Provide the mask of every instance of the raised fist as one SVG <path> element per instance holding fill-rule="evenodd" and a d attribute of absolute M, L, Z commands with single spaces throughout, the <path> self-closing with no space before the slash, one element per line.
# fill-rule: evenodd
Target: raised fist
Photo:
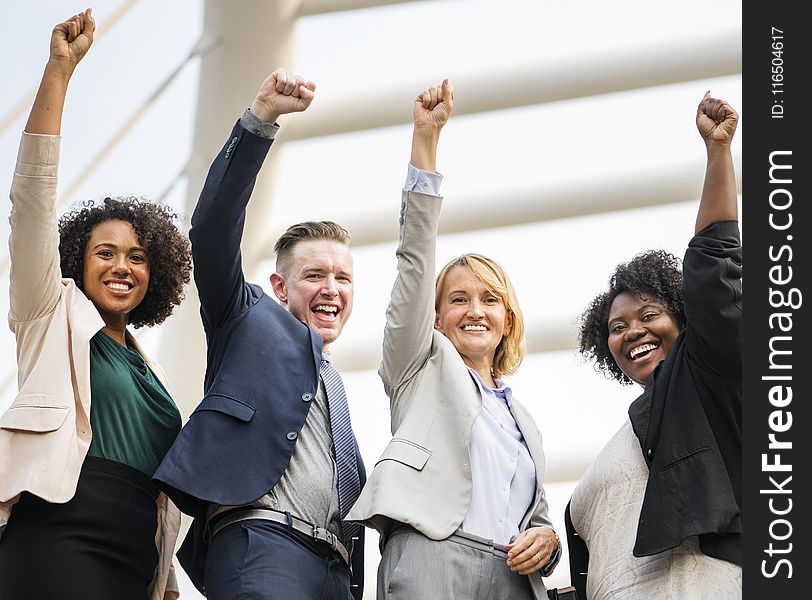
<path fill-rule="evenodd" d="M 712 98 L 708 91 L 698 105 L 696 120 L 697 127 L 706 144 L 713 142 L 730 144 L 736 131 L 738 120 L 738 113 L 724 100 Z"/>
<path fill-rule="evenodd" d="M 280 115 L 304 111 L 309 107 L 314 97 L 316 84 L 305 80 L 301 77 L 283 68 L 278 68 L 264 80 L 251 107 L 252 112 L 263 121 L 270 123 L 275 122 Z"/>

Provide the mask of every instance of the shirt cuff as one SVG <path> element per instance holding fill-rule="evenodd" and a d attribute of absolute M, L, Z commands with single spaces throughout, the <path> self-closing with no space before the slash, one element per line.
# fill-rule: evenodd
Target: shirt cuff
<path fill-rule="evenodd" d="M 428 195 L 439 196 L 440 188 L 443 179 L 443 175 L 439 173 L 434 173 L 421 170 L 409 163 L 406 181 L 404 187 L 404 191 L 414 191 Z"/>
<path fill-rule="evenodd" d="M 240 124 L 249 132 L 259 137 L 270 139 L 274 139 L 279 129 L 279 125 L 275 123 L 266 123 L 259 119 L 256 115 L 251 112 L 250 108 L 247 108 L 240 119 Z"/>

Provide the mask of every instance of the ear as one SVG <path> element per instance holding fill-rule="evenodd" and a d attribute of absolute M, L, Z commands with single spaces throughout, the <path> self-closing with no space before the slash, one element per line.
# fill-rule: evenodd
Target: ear
<path fill-rule="evenodd" d="M 270 277 L 270 282 L 274 293 L 279 300 L 283 304 L 287 304 L 287 295 L 285 283 L 283 277 L 277 273 L 273 273 Z"/>
<path fill-rule="evenodd" d="M 514 317 L 513 312 L 508 310 L 505 317 L 505 325 L 504 329 L 503 338 L 508 336 L 511 333 L 513 325 L 513 319 Z"/>
<path fill-rule="evenodd" d="M 439 321 L 440 321 L 440 317 L 438 313 L 436 313 L 435 317 L 434 328 L 437 330 L 442 332 Z"/>

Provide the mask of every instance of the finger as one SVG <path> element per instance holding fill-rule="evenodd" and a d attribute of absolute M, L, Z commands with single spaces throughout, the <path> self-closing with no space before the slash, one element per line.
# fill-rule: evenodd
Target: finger
<path fill-rule="evenodd" d="M 286 79 L 286 82 L 282 93 L 285 95 L 291 95 L 297 87 L 296 77 L 293 73 L 289 73 Z"/>
<path fill-rule="evenodd" d="M 78 35 L 80 30 L 78 24 L 78 17 L 74 16 L 66 22 L 66 27 L 67 41 L 72 42 Z"/>
<path fill-rule="evenodd" d="M 522 560 L 513 562 L 510 566 L 512 570 L 521 574 L 525 574 L 542 567 L 545 561 L 543 553 L 540 550 L 535 552 L 528 552 L 522 555 Z"/>
<path fill-rule="evenodd" d="M 85 23 L 83 33 L 87 34 L 91 38 L 91 40 L 95 32 L 96 26 L 95 20 L 92 15 L 92 8 L 88 8 L 85 12 Z"/>
<path fill-rule="evenodd" d="M 287 84 L 287 79 L 288 73 L 283 69 L 276 69 L 273 74 L 275 82 L 275 88 L 277 92 L 283 93 L 284 90 Z"/>
<path fill-rule="evenodd" d="M 429 90 L 431 98 L 430 107 L 428 108 L 433 109 L 438 103 L 438 88 L 436 87 L 430 87 Z"/>
<path fill-rule="evenodd" d="M 294 87 L 291 93 L 292 96 L 297 98 L 301 97 L 300 92 L 300 88 L 304 86 L 304 79 L 296 74 L 295 78 Z"/>
<path fill-rule="evenodd" d="M 298 97 L 300 97 L 308 106 L 314 97 L 314 90 L 309 88 L 305 85 L 300 85 L 297 91 Z"/>
<path fill-rule="evenodd" d="M 307 81 L 306 83 L 305 81 L 304 87 L 311 92 L 315 92 L 316 88 L 316 84 L 315 83 L 311 81 Z"/>
<path fill-rule="evenodd" d="M 430 94 L 428 90 L 425 90 L 420 94 L 419 99 L 424 109 L 430 109 Z"/>
<path fill-rule="evenodd" d="M 703 96 L 698 105 L 697 110 L 697 118 L 702 115 L 707 113 L 705 109 L 708 99 L 711 98 L 709 89 Z"/>
<path fill-rule="evenodd" d="M 442 99 L 443 103 L 450 107 L 453 106 L 453 88 L 450 84 L 448 79 L 444 79 L 442 83 L 441 88 Z"/>
<path fill-rule="evenodd" d="M 513 544 L 507 546 L 508 550 L 508 557 L 511 559 L 516 559 L 532 545 L 533 541 L 527 533 L 528 532 L 523 532 L 517 536 L 517 537 Z"/>

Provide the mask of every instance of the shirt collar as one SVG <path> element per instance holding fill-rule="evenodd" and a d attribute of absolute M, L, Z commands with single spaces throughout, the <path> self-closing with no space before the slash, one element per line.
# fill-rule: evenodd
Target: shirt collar
<path fill-rule="evenodd" d="M 512 391 L 510 387 L 504 384 L 502 380 L 498 379 L 494 379 L 495 383 L 500 387 L 492 388 L 487 385 L 479 374 L 473 369 L 467 366 L 469 372 L 473 374 L 478 385 L 483 393 L 493 395 L 503 400 L 509 408 L 512 406 Z"/>

